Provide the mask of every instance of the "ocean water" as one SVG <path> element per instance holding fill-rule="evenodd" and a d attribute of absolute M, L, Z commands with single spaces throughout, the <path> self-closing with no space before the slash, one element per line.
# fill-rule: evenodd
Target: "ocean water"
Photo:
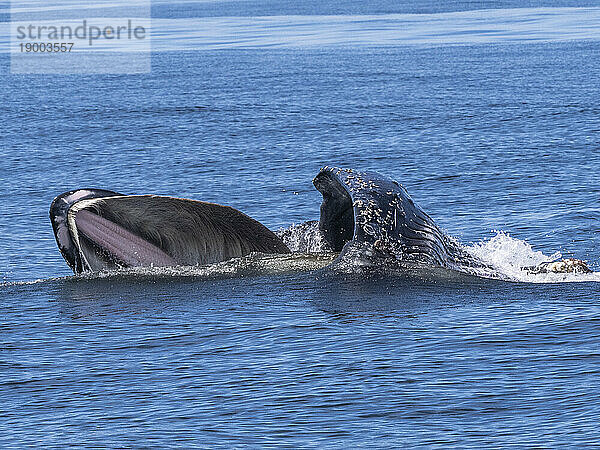
<path fill-rule="evenodd" d="M 408 2 L 371 2 L 154 2 L 152 73 L 136 75 L 10 75 L 8 52 L 0 53 L 0 231 L 0 447 L 342 447 L 489 447 L 508 446 L 575 447 L 599 445 L 600 385 L 600 119 L 599 2 Z M 433 268 L 421 271 L 348 269 L 340 273 L 326 268 L 333 255 L 316 252 L 283 258 L 254 256 L 207 267 L 73 276 L 57 250 L 47 213 L 51 200 L 64 191 L 84 187 L 185 197 L 233 206 L 277 231 L 318 217 L 321 198 L 310 182 L 323 165 L 378 171 L 402 183 L 417 203 L 468 250 L 494 264 L 503 281 Z M 519 268 L 560 256 L 585 259 L 595 273 L 588 275 L 529 276 Z"/>

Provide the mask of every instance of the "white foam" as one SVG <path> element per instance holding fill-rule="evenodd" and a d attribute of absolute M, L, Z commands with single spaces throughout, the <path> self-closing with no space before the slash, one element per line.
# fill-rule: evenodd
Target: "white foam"
<path fill-rule="evenodd" d="M 336 259 L 337 253 L 325 251 L 323 241 L 318 230 L 318 222 L 295 225 L 279 231 L 280 235 L 294 253 L 269 255 L 253 254 L 244 257 L 205 266 L 147 267 L 139 267 L 114 271 L 87 273 L 73 277 L 66 277 L 14 282 L 2 282 L 0 286 L 27 285 L 62 279 L 97 279 L 126 276 L 143 277 L 188 277 L 200 279 L 206 279 L 252 275 L 264 275 L 291 272 L 316 270 L 326 267 Z M 487 240 L 463 247 L 468 253 L 488 264 L 489 268 L 456 267 L 456 270 L 486 278 L 502 279 L 512 281 L 534 283 L 600 282 L 600 271 L 587 274 L 561 273 L 532 274 L 522 268 L 562 258 L 560 251 L 547 256 L 542 251 L 534 250 L 529 243 L 513 237 L 502 231 L 496 231 L 494 236 Z M 349 272 L 360 270 L 365 263 L 358 253 L 348 253 L 343 266 L 337 266 Z"/>
<path fill-rule="evenodd" d="M 337 255 L 333 253 L 305 254 L 269 254 L 253 253 L 246 256 L 208 265 L 161 267 L 135 267 L 123 269 L 94 272 L 86 272 L 72 278 L 77 279 L 97 279 L 125 277 L 125 278 L 164 277 L 204 279 L 239 277 L 251 275 L 271 275 L 292 272 L 317 270 L 329 265 Z"/>
<path fill-rule="evenodd" d="M 534 250 L 530 244 L 522 240 L 513 237 L 502 231 L 495 231 L 496 235 L 488 240 L 465 247 L 466 251 L 493 267 L 493 271 L 485 269 L 477 272 L 480 276 L 496 278 L 506 278 L 510 280 L 533 283 L 553 283 L 593 281 L 600 282 L 600 272 L 594 272 L 589 274 L 561 273 L 532 274 L 522 268 L 529 266 L 535 266 L 543 262 L 558 260 L 562 257 L 560 251 L 548 256 L 540 251 Z"/>
<path fill-rule="evenodd" d="M 51 277 L 49 278 L 42 278 L 33 280 L 17 281 L 9 281 L 5 279 L 4 281 L 0 282 L 0 287 L 21 286 L 34 285 L 42 283 L 50 282 L 58 280 L 62 280 L 67 279 L 73 277 Z"/>

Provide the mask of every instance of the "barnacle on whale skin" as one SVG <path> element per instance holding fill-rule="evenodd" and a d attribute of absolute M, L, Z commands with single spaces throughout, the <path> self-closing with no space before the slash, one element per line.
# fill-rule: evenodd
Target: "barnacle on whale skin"
<path fill-rule="evenodd" d="M 544 262 L 536 266 L 523 267 L 523 269 L 532 274 L 551 273 L 591 273 L 592 271 L 585 261 L 573 258 L 569 258 L 551 262 Z"/>

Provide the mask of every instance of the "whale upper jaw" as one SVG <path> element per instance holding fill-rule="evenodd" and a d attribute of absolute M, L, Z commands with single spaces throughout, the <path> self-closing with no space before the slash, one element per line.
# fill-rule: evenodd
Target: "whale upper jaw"
<path fill-rule="evenodd" d="M 324 238 L 334 250 L 355 254 L 360 253 L 398 260 L 431 264 L 447 267 L 452 267 L 456 259 L 464 257 L 459 248 L 439 229 L 435 223 L 410 197 L 406 190 L 398 183 L 376 172 L 364 172 L 333 167 L 324 167 L 314 179 L 313 183 L 323 196 L 321 211 L 320 228 Z"/>

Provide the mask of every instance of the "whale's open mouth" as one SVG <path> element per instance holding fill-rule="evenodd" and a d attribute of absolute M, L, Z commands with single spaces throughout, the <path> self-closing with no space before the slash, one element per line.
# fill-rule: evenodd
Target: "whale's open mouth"
<path fill-rule="evenodd" d="M 88 267 L 94 267 L 119 268 L 141 266 L 172 266 L 177 265 L 176 260 L 163 251 L 152 238 L 144 238 L 113 221 L 99 215 L 95 211 L 86 209 L 86 201 L 81 201 L 69 213 L 69 221 L 73 222 L 71 229 L 75 231 L 78 246 L 81 250 L 82 256 Z M 93 207 L 94 202 L 88 202 Z"/>
<path fill-rule="evenodd" d="M 73 205 L 81 201 L 114 196 L 121 196 L 123 195 L 112 191 L 97 189 L 80 189 L 67 192 L 60 195 L 53 200 L 50 209 L 50 217 L 57 244 L 62 255 L 69 266 L 76 273 L 80 273 L 87 270 L 91 270 L 84 253 L 86 249 L 91 249 L 95 247 L 94 243 L 87 240 L 86 236 L 82 236 L 80 242 L 78 242 L 73 229 L 71 229 L 69 222 L 69 213 Z M 96 247 L 98 254 L 101 258 L 102 253 L 102 249 Z"/>
<path fill-rule="evenodd" d="M 134 267 L 161 267 L 183 265 L 209 264 L 247 255 L 254 252 L 265 253 L 290 253 L 281 239 L 257 221 L 230 207 L 191 200 L 149 195 L 123 195 L 109 191 L 87 189 L 68 192 L 56 198 L 50 207 L 50 215 L 59 249 L 70 267 L 76 273 Z"/>
<path fill-rule="evenodd" d="M 50 206 L 50 217 L 60 252 L 75 273 L 142 267 L 204 266 L 241 258 L 254 253 L 271 254 L 290 253 L 290 248 L 299 253 L 330 251 L 338 254 L 332 266 L 400 266 L 434 266 L 481 275 L 497 274 L 494 264 L 472 250 L 467 249 L 442 231 L 430 216 L 413 201 L 404 187 L 395 181 L 375 172 L 324 167 L 312 181 L 323 197 L 319 221 L 310 221 L 279 232 L 279 237 L 257 221 L 230 207 L 200 201 L 156 195 L 125 195 L 106 190 L 84 189 L 67 192 L 57 197 Z M 544 262 L 535 266 L 522 266 L 521 271 L 537 274 L 566 273 L 590 273 L 591 269 L 581 260 L 569 258 L 564 260 Z"/>
<path fill-rule="evenodd" d="M 138 230 L 132 231 L 121 225 L 105 211 L 103 217 L 101 205 L 105 204 L 107 198 L 124 198 L 122 194 L 110 191 L 94 189 L 84 189 L 65 193 L 55 199 L 50 207 L 50 215 L 58 246 L 64 258 L 75 273 L 93 270 L 114 269 L 136 266 L 164 266 L 177 265 L 176 261 L 163 251 L 151 237 L 141 237 Z"/>

